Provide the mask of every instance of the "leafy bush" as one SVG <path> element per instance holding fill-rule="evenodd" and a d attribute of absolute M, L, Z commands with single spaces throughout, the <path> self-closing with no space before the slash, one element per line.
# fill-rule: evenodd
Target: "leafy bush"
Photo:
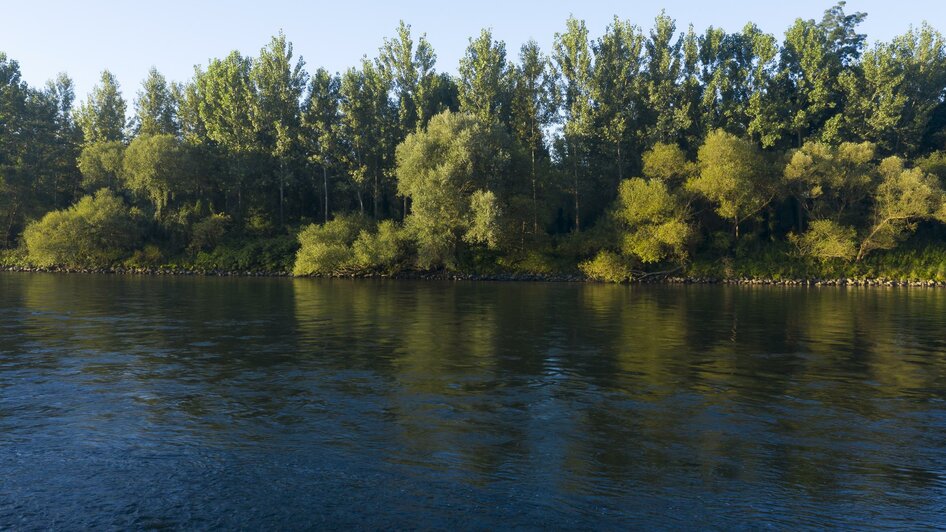
<path fill-rule="evenodd" d="M 340 216 L 335 219 L 323 224 L 313 224 L 308 226 L 298 235 L 300 246 L 293 269 L 294 275 L 314 275 L 338 273 L 352 265 L 355 255 L 351 246 L 366 227 L 367 223 L 363 218 L 351 216 Z"/>
<path fill-rule="evenodd" d="M 789 240 L 793 242 L 803 255 L 817 259 L 823 262 L 834 259 L 849 261 L 857 255 L 857 248 L 855 242 L 856 232 L 853 228 L 842 226 L 831 220 L 816 220 L 811 223 L 808 231 L 801 236 L 789 235 Z"/>
<path fill-rule="evenodd" d="M 130 258 L 125 261 L 125 265 L 132 268 L 146 268 L 157 267 L 163 263 L 163 255 L 160 249 L 152 243 L 143 248 L 134 252 Z"/>
<path fill-rule="evenodd" d="M 353 263 L 364 270 L 391 270 L 403 257 L 405 240 L 401 231 L 393 221 L 388 220 L 380 223 L 375 231 L 362 230 L 353 245 Z"/>
<path fill-rule="evenodd" d="M 49 212 L 40 220 L 29 225 L 24 232 L 24 241 L 28 250 L 29 261 L 39 266 L 94 267 L 110 266 L 128 254 L 137 240 L 137 213 L 130 211 L 121 199 L 107 189 L 101 189 L 92 196 L 87 196 L 68 209 Z"/>
<path fill-rule="evenodd" d="M 611 282 L 624 282 L 630 280 L 632 276 L 632 271 L 626 260 L 618 254 L 608 251 L 601 251 L 592 260 L 584 262 L 579 265 L 580 270 L 589 278 L 595 280 Z"/>
<path fill-rule="evenodd" d="M 228 226 L 231 220 L 229 216 L 224 214 L 213 214 L 194 224 L 192 230 L 191 241 L 188 248 L 191 252 L 197 252 L 212 249 L 218 245 L 225 234 Z"/>

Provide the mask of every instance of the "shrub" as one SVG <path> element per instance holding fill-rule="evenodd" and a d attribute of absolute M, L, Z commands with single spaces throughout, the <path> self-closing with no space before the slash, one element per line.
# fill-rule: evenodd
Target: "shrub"
<path fill-rule="evenodd" d="M 353 245 L 353 263 L 364 270 L 391 270 L 403 257 L 404 239 L 401 231 L 393 221 L 388 220 L 380 223 L 375 231 L 362 230 Z"/>
<path fill-rule="evenodd" d="M 595 280 L 611 282 L 625 282 L 632 278 L 632 271 L 626 260 L 617 254 L 609 251 L 601 251 L 596 255 L 594 259 L 584 262 L 579 265 L 580 270 L 589 278 Z"/>
<path fill-rule="evenodd" d="M 223 214 L 213 214 L 194 224 L 192 230 L 191 241 L 188 247 L 189 250 L 194 253 L 215 248 L 218 245 L 225 234 L 230 221 L 230 216 Z"/>
<path fill-rule="evenodd" d="M 312 224 L 305 228 L 298 236 L 300 246 L 293 269 L 294 275 L 310 275 L 338 273 L 351 266 L 355 255 L 352 245 L 358 237 L 367 224 L 363 218 L 350 216 L 340 216 L 335 219 L 323 224 Z"/>
<path fill-rule="evenodd" d="M 92 196 L 86 196 L 68 209 L 49 212 L 40 220 L 29 225 L 24 232 L 24 241 L 28 250 L 29 261 L 39 266 L 94 267 L 110 266 L 127 255 L 137 239 L 137 214 L 128 209 L 120 198 L 107 189 L 101 189 Z"/>
<path fill-rule="evenodd" d="M 789 235 L 789 239 L 793 242 L 803 255 L 817 259 L 823 262 L 833 259 L 840 259 L 849 261 L 855 257 L 857 253 L 855 241 L 856 233 L 853 228 L 842 226 L 830 220 L 816 220 L 811 223 L 808 231 L 801 236 Z"/>

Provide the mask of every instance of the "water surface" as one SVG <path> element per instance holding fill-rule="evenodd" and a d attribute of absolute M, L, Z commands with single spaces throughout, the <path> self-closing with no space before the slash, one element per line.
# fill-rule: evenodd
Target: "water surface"
<path fill-rule="evenodd" d="M 944 527 L 946 516 L 946 290 L 561 284 L 130 277 L 0 273 L 0 529 L 260 528 L 654 528 Z"/>

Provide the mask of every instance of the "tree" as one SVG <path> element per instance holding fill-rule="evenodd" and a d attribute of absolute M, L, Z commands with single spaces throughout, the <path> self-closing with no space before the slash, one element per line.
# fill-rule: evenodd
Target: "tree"
<path fill-rule="evenodd" d="M 489 192 L 490 178 L 481 170 L 494 163 L 493 159 L 503 156 L 492 149 L 498 142 L 483 139 L 491 135 L 502 136 L 495 127 L 484 131 L 480 122 L 471 115 L 447 111 L 433 117 L 425 130 L 410 134 L 397 149 L 398 192 L 412 200 L 412 211 L 405 221 L 405 226 L 418 244 L 418 265 L 424 268 L 439 266 L 455 267 L 457 245 L 466 234 L 471 242 L 497 242 L 499 237 L 495 233 L 495 220 L 500 208 L 494 194 Z"/>
<path fill-rule="evenodd" d="M 434 69 L 436 56 L 425 34 L 421 35 L 415 48 L 410 26 L 401 21 L 397 31 L 397 38 L 384 40 L 379 60 L 385 71 L 388 78 L 392 79 L 398 102 L 398 119 L 401 138 L 419 127 L 424 127 L 431 116 L 436 113 L 438 78 Z"/>
<path fill-rule="evenodd" d="M 307 79 L 302 58 L 293 63 L 293 46 L 281 32 L 273 37 L 269 45 L 261 50 L 250 71 L 250 79 L 254 86 L 255 97 L 251 115 L 252 121 L 260 145 L 260 150 L 276 161 L 279 198 L 279 226 L 285 225 L 285 190 L 292 177 L 290 161 L 299 136 L 301 100 L 306 87 Z"/>
<path fill-rule="evenodd" d="M 190 178 L 187 166 L 187 154 L 184 146 L 175 136 L 168 134 L 138 136 L 125 150 L 122 165 L 122 174 L 128 189 L 137 196 L 148 200 L 154 208 L 155 219 L 160 219 L 175 198 L 187 195 L 194 192 L 191 188 L 194 181 Z"/>
<path fill-rule="evenodd" d="M 78 167 L 82 175 L 82 187 L 87 192 L 94 192 L 102 188 L 107 188 L 117 192 L 122 188 L 121 177 L 125 146 L 121 141 L 100 141 L 94 143 L 86 144 L 83 148 L 77 162 Z"/>
<path fill-rule="evenodd" d="M 460 110 L 473 116 L 485 123 L 497 120 L 501 123 L 508 123 L 511 76 L 512 69 L 506 59 L 505 43 L 501 41 L 494 41 L 490 30 L 484 28 L 476 40 L 471 39 L 465 54 L 460 60 L 459 71 L 459 90 Z"/>
<path fill-rule="evenodd" d="M 659 142 L 675 142 L 681 137 L 681 132 L 690 127 L 689 112 L 681 90 L 680 81 L 683 65 L 681 53 L 683 42 L 682 36 L 676 36 L 676 23 L 662 11 L 655 20 L 655 24 L 645 44 L 645 66 L 643 72 L 644 92 L 646 99 L 645 108 L 648 112 L 645 121 L 647 146 Z"/>
<path fill-rule="evenodd" d="M 573 182 L 572 192 L 574 200 L 574 228 L 577 233 L 581 231 L 581 175 L 579 171 L 580 161 L 584 154 L 586 141 L 591 132 L 593 112 L 591 105 L 592 81 L 593 77 L 592 58 L 586 25 L 583 21 L 570 17 L 566 23 L 566 32 L 555 34 L 553 57 L 560 77 L 560 92 L 562 96 L 562 115 L 566 157 L 571 162 Z"/>
<path fill-rule="evenodd" d="M 136 135 L 178 134 L 176 103 L 173 96 L 171 88 L 166 79 L 156 68 L 152 67 L 143 83 L 135 102 L 136 116 Z"/>
<path fill-rule="evenodd" d="M 94 87 L 85 103 L 79 107 L 76 113 L 76 120 L 83 133 L 85 143 L 124 141 L 125 137 L 126 111 L 126 104 L 121 95 L 118 80 L 106 69 L 101 76 L 100 84 Z"/>
<path fill-rule="evenodd" d="M 686 185 L 688 189 L 700 194 L 716 205 L 716 212 L 723 218 L 732 221 L 735 238 L 739 239 L 739 227 L 741 223 L 760 211 L 774 199 L 776 192 L 771 182 L 767 180 L 765 161 L 760 151 L 751 142 L 720 130 L 714 130 L 708 134 L 698 153 L 699 175 L 690 179 Z"/>
<path fill-rule="evenodd" d="M 530 169 L 532 201 L 533 234 L 538 234 L 538 180 L 537 159 L 539 155 L 547 155 L 545 143 L 545 131 L 555 120 L 557 92 L 555 76 L 548 59 L 543 55 L 536 42 L 530 40 L 521 47 L 519 65 L 515 67 L 511 115 L 513 133 L 522 145 L 526 146 L 530 155 Z"/>
<path fill-rule="evenodd" d="M 340 87 L 341 137 L 345 139 L 344 160 L 354 186 L 360 212 L 364 213 L 363 189 L 371 185 L 374 219 L 380 219 L 383 186 L 390 175 L 390 161 L 394 147 L 396 119 L 396 110 L 389 98 L 391 83 L 385 72 L 373 62 L 363 57 L 361 70 L 351 68 L 343 74 Z"/>
<path fill-rule="evenodd" d="M 624 255 L 633 257 L 644 263 L 659 262 L 669 258 L 683 260 L 686 256 L 686 246 L 693 230 L 687 220 L 688 216 L 679 198 L 672 194 L 664 181 L 633 178 L 622 182 L 619 189 L 619 197 L 616 212 L 617 218 L 623 225 L 623 239 L 621 250 Z"/>
<path fill-rule="evenodd" d="M 622 155 L 622 146 L 627 146 L 630 140 L 629 133 L 639 128 L 643 106 L 641 101 L 640 72 L 642 65 L 642 52 L 644 44 L 644 36 L 639 28 L 615 17 L 612 23 L 607 28 L 604 36 L 596 42 L 593 48 L 595 57 L 594 82 L 592 96 L 596 104 L 597 121 L 600 125 L 600 134 L 604 140 L 614 147 L 616 176 L 619 183 L 624 177 L 624 163 Z"/>
<path fill-rule="evenodd" d="M 789 189 L 806 213 L 811 217 L 841 221 L 847 215 L 860 214 L 850 212 L 852 208 L 860 204 L 872 191 L 875 170 L 874 166 L 875 146 L 870 143 L 843 143 L 836 147 L 819 141 L 808 141 L 799 149 L 793 152 L 784 170 L 784 176 Z"/>
<path fill-rule="evenodd" d="M 946 222 L 946 197 L 936 178 L 919 168 L 906 169 L 903 160 L 898 157 L 889 157 L 881 162 L 880 169 L 882 179 L 874 195 L 874 205 L 871 225 L 861 243 L 856 258 L 858 262 L 872 251 L 879 249 L 890 249 L 916 228 L 916 222 L 935 218 Z"/>
<path fill-rule="evenodd" d="M 243 210 L 243 194 L 249 167 L 249 157 L 257 150 L 256 131 L 251 114 L 256 98 L 250 75 L 252 62 L 235 51 L 222 60 L 213 59 L 205 72 L 198 71 L 195 76 L 197 108 L 202 126 L 209 140 L 218 145 L 227 152 L 230 178 L 225 184 L 228 194 L 236 193 L 238 210 Z"/>
<path fill-rule="evenodd" d="M 833 259 L 838 259 L 848 261 L 854 258 L 858 251 L 855 243 L 856 231 L 853 227 L 844 226 L 832 220 L 815 220 L 810 225 L 809 229 L 801 236 L 789 235 L 789 239 L 793 241 L 802 254 L 826 262 Z"/>
<path fill-rule="evenodd" d="M 302 112 L 302 141 L 310 160 L 321 167 L 323 186 L 323 221 L 327 222 L 330 216 L 329 199 L 329 171 L 337 164 L 340 141 L 338 137 L 338 125 L 340 118 L 339 102 L 340 98 L 340 79 L 320 67 L 311 78 L 309 90 Z"/>

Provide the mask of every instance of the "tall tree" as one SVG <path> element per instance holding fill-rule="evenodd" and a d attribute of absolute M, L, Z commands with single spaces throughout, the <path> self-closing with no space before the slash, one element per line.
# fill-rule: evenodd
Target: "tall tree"
<path fill-rule="evenodd" d="M 393 84 L 398 104 L 398 119 L 402 136 L 411 132 L 418 127 L 424 127 L 436 109 L 436 97 L 437 77 L 435 69 L 436 56 L 424 33 L 419 37 L 416 48 L 411 33 L 411 26 L 401 21 L 397 30 L 397 36 L 392 39 L 385 39 L 380 55 L 379 60 Z"/>
<path fill-rule="evenodd" d="M 683 36 L 677 36 L 675 21 L 662 12 L 655 20 L 655 24 L 645 44 L 645 66 L 643 72 L 647 114 L 646 121 L 646 134 L 647 146 L 660 142 L 677 142 L 682 132 L 690 126 L 690 112 L 683 97 L 680 83 L 683 66 L 682 56 Z"/>
<path fill-rule="evenodd" d="M 530 156 L 530 169 L 532 201 L 533 234 L 538 234 L 538 180 L 537 157 L 546 153 L 545 138 L 545 131 L 555 119 L 557 94 L 556 79 L 548 58 L 543 54 L 535 41 L 530 40 L 521 47 L 520 60 L 514 71 L 515 77 L 511 110 L 513 131 L 519 142 L 528 149 Z"/>
<path fill-rule="evenodd" d="M 592 54 L 589 42 L 588 31 L 584 21 L 570 17 L 566 23 L 566 31 L 555 35 L 553 56 L 559 75 L 560 90 L 562 97 L 562 117 L 566 156 L 572 168 L 574 208 L 574 230 L 581 232 L 581 182 L 582 174 L 579 170 L 585 150 L 587 140 L 591 133 L 593 110 L 591 103 L 593 73 Z"/>
<path fill-rule="evenodd" d="M 230 181 L 225 184 L 228 202 L 230 195 L 236 193 L 238 213 L 242 215 L 244 189 L 246 185 L 250 155 L 258 148 L 256 133 L 251 113 L 256 97 L 250 76 L 252 61 L 233 51 L 224 59 L 213 59 L 205 72 L 198 71 L 195 76 L 197 107 L 202 125 L 208 138 L 227 152 L 230 169 Z"/>
<path fill-rule="evenodd" d="M 282 32 L 272 38 L 268 46 L 263 48 L 253 64 L 250 74 L 256 98 L 250 115 L 263 152 L 276 161 L 279 198 L 279 226 L 285 225 L 285 191 L 292 178 L 290 159 L 299 136 L 301 100 L 306 87 L 307 75 L 303 69 L 304 63 L 301 57 L 293 63 L 293 46 Z"/>
<path fill-rule="evenodd" d="M 340 79 L 320 67 L 311 78 L 308 95 L 303 106 L 302 127 L 303 141 L 309 160 L 321 167 L 323 199 L 323 219 L 326 223 L 330 217 L 329 194 L 329 171 L 337 164 L 339 144 L 338 133 L 338 125 L 340 118 L 339 102 L 340 98 Z"/>
<path fill-rule="evenodd" d="M 176 135 L 179 131 L 177 119 L 176 103 L 170 86 L 165 77 L 153 66 L 149 71 L 148 76 L 143 82 L 142 87 L 135 102 L 136 116 L 135 122 L 138 135 L 150 135 L 163 134 Z"/>
<path fill-rule="evenodd" d="M 617 16 L 607 28 L 604 36 L 593 44 L 595 67 L 594 71 L 592 97 L 596 105 L 596 119 L 600 126 L 600 134 L 604 140 L 614 148 L 616 176 L 619 183 L 623 179 L 625 163 L 622 156 L 630 142 L 630 132 L 636 131 L 639 125 L 642 111 L 640 71 L 642 67 L 644 37 L 642 31 L 628 21 L 621 21 Z"/>
<path fill-rule="evenodd" d="M 502 123 L 508 123 L 509 101 L 511 90 L 511 67 L 506 58 L 505 42 L 494 40 L 490 29 L 483 29 L 479 37 L 471 39 L 465 54 L 460 60 L 459 71 L 459 88 L 460 110 L 469 113 L 485 124 L 497 119 Z"/>
<path fill-rule="evenodd" d="M 76 114 L 76 121 L 79 125 L 84 135 L 84 140 L 86 144 L 104 141 L 121 141 L 125 140 L 126 110 L 126 103 L 121 94 L 118 80 L 106 69 L 101 76 L 100 83 L 93 88 L 86 102 L 79 107 Z"/>

